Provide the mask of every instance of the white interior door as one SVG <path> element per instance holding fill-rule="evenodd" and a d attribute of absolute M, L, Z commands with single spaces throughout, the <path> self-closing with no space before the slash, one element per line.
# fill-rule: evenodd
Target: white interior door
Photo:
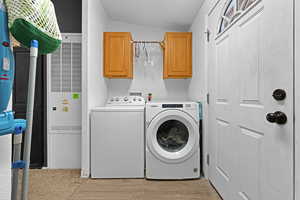
<path fill-rule="evenodd" d="M 221 0 L 209 17 L 210 41 L 208 45 L 209 89 L 210 94 L 209 115 L 209 149 L 210 155 L 209 178 L 220 194 L 226 200 L 293 200 L 293 195 L 293 55 L 293 0 L 263 0 L 259 1 L 249 0 L 254 2 L 231 21 L 223 31 L 219 32 L 221 17 L 227 9 L 229 1 Z M 287 117 L 287 123 L 280 125 L 283 115 L 269 115 L 269 120 L 277 120 L 278 123 L 271 123 L 266 119 L 267 113 L 274 113 L 281 110 Z M 283 89 L 286 93 L 286 99 L 278 101 L 272 95 L 275 89 Z M 225 20 L 230 19 L 232 13 L 228 12 Z M 244 6 L 243 1 L 239 0 L 238 5 Z"/>

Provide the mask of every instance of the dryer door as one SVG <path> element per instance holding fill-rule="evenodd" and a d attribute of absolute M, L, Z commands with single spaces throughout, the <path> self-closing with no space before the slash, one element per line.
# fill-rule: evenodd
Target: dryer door
<path fill-rule="evenodd" d="M 188 114 L 182 111 L 176 110 L 169 110 L 161 113 L 156 116 L 151 122 L 147 129 L 147 146 L 150 152 L 156 156 L 160 160 L 167 163 L 179 163 L 184 161 L 194 154 L 199 148 L 199 127 L 196 121 Z"/>

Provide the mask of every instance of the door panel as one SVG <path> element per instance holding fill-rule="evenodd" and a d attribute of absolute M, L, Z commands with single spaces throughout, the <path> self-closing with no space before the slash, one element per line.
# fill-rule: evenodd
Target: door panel
<path fill-rule="evenodd" d="M 217 78 L 217 103 L 220 104 L 228 104 L 229 102 L 229 98 L 230 92 L 228 91 L 232 88 L 230 88 L 230 80 L 228 76 L 224 76 L 225 73 L 229 71 L 230 71 L 231 64 L 230 66 L 230 60 L 229 49 L 230 39 L 229 35 L 227 35 L 223 37 L 216 43 L 216 58 L 217 66 L 218 66 L 216 70 Z"/>
<path fill-rule="evenodd" d="M 239 140 L 240 142 L 239 147 L 240 151 L 239 154 L 240 158 L 238 160 L 238 169 L 242 169 L 243 173 L 240 174 L 240 190 L 238 194 L 241 200 L 254 199 L 260 200 L 258 194 L 259 194 L 260 170 L 262 166 L 260 161 L 261 159 L 262 142 L 263 138 L 263 134 L 258 132 L 240 127 L 240 135 Z M 252 173 L 245 173 L 250 172 Z"/>
<path fill-rule="evenodd" d="M 209 143 L 211 162 L 209 170 L 209 177 L 211 181 L 225 200 L 279 200 L 284 199 L 293 200 L 293 1 L 265 0 L 253 2 L 251 7 L 243 13 L 221 34 L 217 33 L 220 17 L 225 1 L 221 1 L 209 17 L 209 28 L 213 37 L 208 45 L 209 90 L 212 100 L 209 106 L 209 126 L 210 134 Z M 288 122 L 284 126 L 266 121 L 266 114 L 282 110 L 288 117 Z M 276 101 L 272 96 L 274 89 L 283 89 L 288 93 L 288 97 L 283 101 Z"/>
<path fill-rule="evenodd" d="M 261 102 L 263 87 L 261 78 L 262 60 L 261 52 L 262 54 L 261 44 L 261 20 L 262 10 L 253 16 L 248 17 L 239 24 L 237 30 L 237 35 L 239 46 L 239 51 L 237 51 L 238 56 L 237 60 L 240 65 L 240 85 L 241 83 L 240 92 L 240 99 L 242 104 L 261 105 Z"/>
<path fill-rule="evenodd" d="M 231 126 L 229 122 L 226 122 L 219 119 L 216 120 L 217 128 L 217 138 L 216 143 L 217 141 L 216 173 L 216 178 L 218 181 L 219 185 L 224 185 L 226 187 L 230 187 L 230 183 L 232 178 L 233 166 L 232 162 L 229 161 L 233 160 L 233 156 L 232 152 L 234 152 L 232 141 L 232 136 Z M 221 195 L 226 197 L 226 194 Z"/>

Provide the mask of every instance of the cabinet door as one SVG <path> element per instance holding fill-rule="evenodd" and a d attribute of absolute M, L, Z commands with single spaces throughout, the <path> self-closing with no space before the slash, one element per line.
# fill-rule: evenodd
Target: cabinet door
<path fill-rule="evenodd" d="M 165 36 L 165 40 L 164 63 L 164 78 L 188 78 L 192 77 L 192 33 L 182 32 L 168 32 Z"/>
<path fill-rule="evenodd" d="M 131 34 L 126 32 L 105 32 L 104 35 L 104 76 L 108 78 L 132 78 L 133 74 L 133 50 L 131 40 Z"/>

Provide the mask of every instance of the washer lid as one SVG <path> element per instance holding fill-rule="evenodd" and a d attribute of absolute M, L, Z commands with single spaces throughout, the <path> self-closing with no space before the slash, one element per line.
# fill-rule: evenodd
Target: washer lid
<path fill-rule="evenodd" d="M 155 117 L 150 123 L 147 129 L 147 146 L 151 153 L 156 157 L 162 161 L 166 163 L 180 163 L 191 157 L 199 148 L 199 127 L 196 121 L 188 114 L 183 111 L 177 110 L 168 110 L 162 112 Z"/>
<path fill-rule="evenodd" d="M 144 106 L 107 106 L 105 107 L 97 107 L 90 110 L 93 112 L 144 112 L 145 108 Z"/>

